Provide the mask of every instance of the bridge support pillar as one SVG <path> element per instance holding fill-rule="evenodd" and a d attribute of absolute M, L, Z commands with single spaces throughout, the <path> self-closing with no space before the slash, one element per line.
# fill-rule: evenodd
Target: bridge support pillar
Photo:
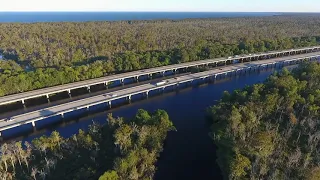
<path fill-rule="evenodd" d="M 120 83 L 121 83 L 123 87 L 124 85 L 124 79 L 120 79 Z"/>
<path fill-rule="evenodd" d="M 136 82 L 139 82 L 139 76 L 136 76 L 135 79 Z"/>
<path fill-rule="evenodd" d="M 64 113 L 61 113 L 61 118 L 64 119 Z"/>
<path fill-rule="evenodd" d="M 227 72 L 226 76 L 227 74 L 227 77 L 232 77 L 232 72 Z"/>
<path fill-rule="evenodd" d="M 111 109 L 112 108 L 112 104 L 110 100 L 108 103 L 109 108 Z"/>
<path fill-rule="evenodd" d="M 90 87 L 91 86 L 87 86 L 87 89 L 89 93 L 91 92 Z"/>
<path fill-rule="evenodd" d="M 108 81 L 105 81 L 104 83 L 105 89 L 108 89 Z"/>
<path fill-rule="evenodd" d="M 25 107 L 25 100 L 23 98 L 21 101 L 23 106 Z"/>
<path fill-rule="evenodd" d="M 212 77 L 212 82 L 213 84 L 217 81 L 218 75 L 214 74 Z"/>
<path fill-rule="evenodd" d="M 33 127 L 37 126 L 35 125 L 35 121 L 32 121 L 31 123 Z"/>
<path fill-rule="evenodd" d="M 161 72 L 162 77 L 166 76 L 165 75 L 165 71 Z"/>
<path fill-rule="evenodd" d="M 217 75 L 215 73 L 212 77 L 212 82 L 215 83 L 217 79 Z"/>
<path fill-rule="evenodd" d="M 127 98 L 128 102 L 131 103 L 131 96 L 130 94 Z"/>
<path fill-rule="evenodd" d="M 149 95 L 149 91 L 146 91 L 145 93 L 146 97 L 147 99 Z"/>
<path fill-rule="evenodd" d="M 230 74 L 230 76 L 231 78 L 234 73 L 234 76 L 237 76 L 237 70 L 233 70 Z"/>
<path fill-rule="evenodd" d="M 47 101 L 50 103 L 50 101 L 49 94 L 46 94 Z"/>
<path fill-rule="evenodd" d="M 173 69 L 174 74 L 177 74 L 177 69 Z"/>
<path fill-rule="evenodd" d="M 67 90 L 69 97 L 69 98 L 73 97 L 71 95 L 71 90 L 69 90 L 71 89 Z"/>

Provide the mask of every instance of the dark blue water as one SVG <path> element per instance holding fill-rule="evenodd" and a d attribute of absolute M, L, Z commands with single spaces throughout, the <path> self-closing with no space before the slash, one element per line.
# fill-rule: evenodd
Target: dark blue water
<path fill-rule="evenodd" d="M 164 151 L 161 155 L 157 165 L 158 169 L 156 175 L 156 179 L 174 180 L 197 179 L 222 179 L 219 168 L 216 163 L 215 148 L 213 142 L 208 135 L 209 127 L 205 118 L 205 112 L 206 108 L 216 103 L 221 97 L 223 91 L 232 91 L 255 83 L 264 81 L 273 71 L 269 70 L 231 78 L 223 79 L 213 84 L 205 84 L 197 88 L 197 86 L 166 94 L 154 97 L 117 108 L 91 115 L 83 118 L 78 122 L 56 127 L 36 135 L 31 135 L 23 139 L 29 141 L 43 134 L 49 135 L 52 130 L 57 130 L 63 137 L 68 137 L 82 129 L 86 130 L 93 121 L 101 123 L 105 123 L 107 114 L 112 112 L 115 117 L 123 117 L 128 118 L 134 116 L 138 109 L 142 108 L 150 111 L 154 111 L 158 109 L 163 109 L 167 111 L 178 132 L 170 132 L 166 141 Z"/>
<path fill-rule="evenodd" d="M 271 16 L 283 14 L 283 13 L 257 12 L 0 12 L 0 22 L 21 22 L 25 23 L 40 22 L 72 22 L 95 21 L 108 21 L 131 20 L 144 20 L 167 19 L 175 19 L 198 18 L 208 18 L 231 17 L 241 17 L 264 16 Z"/>

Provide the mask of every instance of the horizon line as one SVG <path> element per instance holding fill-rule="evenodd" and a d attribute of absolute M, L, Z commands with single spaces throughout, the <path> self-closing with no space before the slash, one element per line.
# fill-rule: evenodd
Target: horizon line
<path fill-rule="evenodd" d="M 87 11 L 78 10 L 62 11 L 47 11 L 43 10 L 37 11 L 29 11 L 25 10 L 27 11 L 0 11 L 0 13 L 57 13 L 62 12 L 75 13 L 79 12 L 84 13 L 106 13 L 110 12 L 115 13 L 115 12 L 124 13 L 310 13 L 308 14 L 315 13 L 320 13 L 320 10 L 319 12 L 317 11 L 312 12 L 308 11 L 309 12 L 299 11 L 282 11 L 284 12 L 278 11 L 95 11 L 91 10 Z"/>

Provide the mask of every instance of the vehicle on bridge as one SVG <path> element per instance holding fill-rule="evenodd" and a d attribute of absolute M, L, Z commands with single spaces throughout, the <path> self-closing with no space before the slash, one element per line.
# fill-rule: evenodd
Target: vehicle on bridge
<path fill-rule="evenodd" d="M 10 118 L 6 118 L 5 121 L 8 122 L 14 120 L 11 116 Z"/>
<path fill-rule="evenodd" d="M 160 86 L 166 84 L 166 81 L 159 81 L 161 82 L 157 82 L 156 85 L 156 86 Z"/>
<path fill-rule="evenodd" d="M 110 96 L 111 97 L 117 97 L 119 95 L 115 94 L 105 94 L 102 96 L 106 97 Z"/>
<path fill-rule="evenodd" d="M 119 95 L 115 94 L 110 94 L 111 97 L 117 97 Z"/>

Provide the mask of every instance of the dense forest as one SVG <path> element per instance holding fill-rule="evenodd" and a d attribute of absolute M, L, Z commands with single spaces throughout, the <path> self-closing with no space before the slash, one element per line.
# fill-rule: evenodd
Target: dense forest
<path fill-rule="evenodd" d="M 3 60 L 0 60 L 0 96 L 61 84 L 99 77 L 110 74 L 171 64 L 225 56 L 263 51 L 293 48 L 318 44 L 320 37 L 320 18 L 316 16 L 276 16 L 272 17 L 254 17 L 232 18 L 199 19 L 144 21 L 96 22 L 70 23 L 31 23 L 27 24 L 17 23 L 0 23 L 0 52 L 3 56 Z"/>
<path fill-rule="evenodd" d="M 10 180 L 15 179 L 20 180 L 53 179 L 51 180 L 64 179 L 81 179 L 86 180 L 90 179 L 109 180 L 151 180 L 156 170 L 155 163 L 161 151 L 167 132 L 175 129 L 166 112 L 162 110 L 158 110 L 152 113 L 140 109 L 132 119 L 126 120 L 122 118 L 115 118 L 109 113 L 106 125 L 92 124 L 87 133 L 79 129 L 79 133 L 69 138 L 64 138 L 60 136 L 58 132 L 53 132 L 49 137 L 43 136 L 34 140 L 30 143 L 13 142 L 2 144 L 0 151 L 0 176 L 2 180 Z"/>
<path fill-rule="evenodd" d="M 316 63 L 304 64 L 290 72 L 286 69 L 269 77 L 263 84 L 258 84 L 244 88 L 243 90 L 237 90 L 232 93 L 225 92 L 222 98 L 218 104 L 208 109 L 208 114 L 213 123 L 211 135 L 218 147 L 217 153 L 218 159 L 217 161 L 223 172 L 225 179 L 289 179 L 293 180 L 303 179 L 316 180 L 320 179 L 320 135 L 319 131 L 320 123 L 320 66 L 317 62 Z"/>

